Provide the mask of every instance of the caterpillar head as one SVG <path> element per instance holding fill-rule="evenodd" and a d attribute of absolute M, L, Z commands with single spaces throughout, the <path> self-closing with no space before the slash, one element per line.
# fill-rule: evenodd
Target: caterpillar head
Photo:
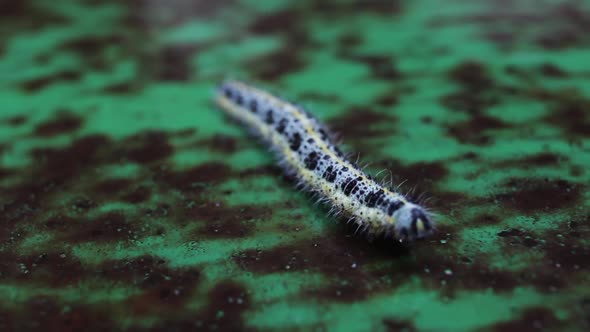
<path fill-rule="evenodd" d="M 401 209 L 397 211 L 395 217 L 397 221 L 395 227 L 395 234 L 397 239 L 401 242 L 411 242 L 418 239 L 422 239 L 430 236 L 433 232 L 433 224 L 431 219 L 423 208 L 417 205 L 411 203 L 407 203 Z"/>

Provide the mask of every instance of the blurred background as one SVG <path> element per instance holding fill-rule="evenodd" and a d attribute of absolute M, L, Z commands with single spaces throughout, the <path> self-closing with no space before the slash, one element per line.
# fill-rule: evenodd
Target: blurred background
<path fill-rule="evenodd" d="M 585 330 L 590 329 L 590 197 L 588 193 L 590 154 L 590 3 L 581 0 L 319 1 L 204 0 L 48 1 L 0 1 L 0 297 L 0 330 L 88 331 L 270 330 L 472 331 Z M 243 79 L 299 102 L 341 136 L 345 150 L 369 164 L 368 173 L 390 170 L 403 191 L 427 196 L 426 206 L 437 214 L 438 233 L 408 249 L 383 239 L 370 242 L 330 216 L 282 175 L 270 152 L 212 105 L 214 89 L 224 77 Z"/>

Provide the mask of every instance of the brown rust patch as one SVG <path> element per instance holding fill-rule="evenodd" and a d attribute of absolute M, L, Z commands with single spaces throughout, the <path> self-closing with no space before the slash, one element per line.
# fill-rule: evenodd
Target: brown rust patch
<path fill-rule="evenodd" d="M 197 146 L 201 147 L 205 147 L 212 151 L 227 154 L 232 154 L 238 150 L 238 140 L 233 136 L 221 134 L 216 134 L 212 136 L 212 137 L 198 141 Z"/>
<path fill-rule="evenodd" d="M 131 314 L 141 316 L 149 314 L 166 312 L 171 314 L 189 300 L 201 279 L 201 273 L 199 269 L 193 268 L 171 268 L 166 261 L 160 258 L 151 256 L 142 256 L 130 259 L 106 261 L 100 264 L 99 271 L 101 278 L 113 282 L 136 287 L 141 289 L 141 293 L 126 300 Z"/>
<path fill-rule="evenodd" d="M 193 136 L 198 132 L 197 128 L 191 127 L 186 127 L 188 128 L 180 129 L 170 134 L 171 136 L 175 138 L 179 138 L 183 139 L 188 138 Z"/>
<path fill-rule="evenodd" d="M 306 66 L 306 62 L 296 51 L 289 49 L 279 49 L 248 62 L 246 65 L 255 77 L 264 81 L 275 81 L 290 73 L 302 70 Z"/>
<path fill-rule="evenodd" d="M 337 42 L 341 52 L 347 52 L 354 48 L 355 48 L 361 45 L 363 41 L 362 37 L 357 33 L 353 32 L 347 32 L 345 33 L 339 37 Z"/>
<path fill-rule="evenodd" d="M 59 48 L 64 51 L 73 53 L 79 57 L 85 66 L 93 69 L 102 71 L 109 70 L 113 64 L 108 62 L 109 57 L 105 54 L 110 48 L 115 47 L 119 50 L 131 43 L 125 36 L 117 34 L 111 34 L 113 35 L 95 36 L 87 36 L 71 39 L 61 44 Z"/>
<path fill-rule="evenodd" d="M 479 116 L 486 117 L 480 112 L 491 106 L 498 104 L 500 100 L 496 95 L 497 86 L 486 68 L 482 63 L 475 61 L 467 61 L 457 65 L 449 71 L 448 75 L 450 80 L 456 83 L 461 87 L 460 91 L 452 93 L 441 98 L 441 103 L 450 110 L 467 112 L 472 116 Z"/>
<path fill-rule="evenodd" d="M 316 46 L 310 37 L 309 32 L 305 24 L 305 17 L 306 13 L 302 13 L 293 7 L 281 11 L 259 16 L 247 29 L 254 34 L 269 34 L 281 36 L 284 40 L 284 45 L 296 45 L 296 49 L 282 48 L 282 52 L 286 52 L 297 53 L 297 50 L 310 48 Z"/>
<path fill-rule="evenodd" d="M 260 220 L 264 222 L 271 218 L 272 214 L 272 210 L 268 207 L 258 207 L 249 205 L 245 206 L 235 206 L 229 207 L 219 203 L 208 202 L 199 204 L 192 202 L 185 206 L 183 213 L 184 219 L 191 221 L 198 221 L 202 226 L 194 232 L 194 238 L 242 238 L 248 236 L 253 232 L 255 224 L 252 220 Z"/>
<path fill-rule="evenodd" d="M 154 206 L 147 208 L 143 211 L 145 216 L 148 217 L 158 218 L 162 218 L 166 217 L 171 218 L 170 213 L 171 215 L 171 207 L 169 204 L 163 203 L 159 203 Z"/>
<path fill-rule="evenodd" d="M 141 224 L 139 221 L 128 221 L 126 216 L 119 212 L 107 212 L 89 220 L 79 219 L 77 224 L 72 226 L 72 228 L 66 231 L 65 237 L 70 243 L 85 242 L 92 242 L 96 243 L 107 242 L 116 242 L 133 240 L 137 238 Z"/>
<path fill-rule="evenodd" d="M 71 70 L 65 70 L 60 72 L 59 72 L 42 77 L 34 79 L 29 80 L 21 84 L 21 88 L 25 91 L 29 93 L 34 93 L 39 91 L 43 89 L 52 84 L 55 84 L 59 82 L 68 82 L 77 81 L 81 78 L 82 74 L 79 72 Z"/>
<path fill-rule="evenodd" d="M 122 35 L 112 34 L 114 35 L 94 36 L 88 36 L 71 39 L 61 44 L 60 46 L 62 49 L 76 53 L 84 57 L 89 57 L 94 56 L 101 53 L 107 48 L 114 45 L 119 44 L 126 42 L 126 38 Z"/>
<path fill-rule="evenodd" d="M 166 133 L 148 131 L 115 142 L 102 135 L 85 136 L 59 148 L 37 148 L 30 152 L 33 161 L 30 167 L 12 171 L 11 176 L 19 176 L 22 181 L 9 185 L 3 193 L 0 207 L 1 217 L 4 221 L 0 236 L 10 249 L 27 236 L 30 230 L 40 226 L 45 231 L 69 243 L 79 243 L 84 242 L 125 244 L 142 237 L 159 232 L 156 226 L 142 222 L 147 218 L 165 218 L 174 222 L 187 215 L 181 208 L 171 208 L 176 202 L 172 196 L 172 201 L 161 202 L 147 212 L 140 210 L 133 212 L 112 212 L 100 214 L 91 214 L 99 205 L 109 202 L 123 202 L 138 203 L 148 201 L 153 190 L 164 193 L 180 189 L 187 195 L 186 204 L 196 199 L 201 205 L 206 197 L 201 197 L 202 189 L 235 175 L 227 165 L 220 163 L 201 164 L 186 171 L 173 171 L 167 163 L 152 164 L 168 156 L 171 151 Z M 240 228 L 241 217 L 248 219 L 270 216 L 264 209 L 258 210 L 251 207 L 224 209 L 223 213 L 208 215 L 212 210 L 199 212 L 210 222 L 208 235 L 215 236 L 214 226 L 220 228 L 217 236 L 228 237 L 240 236 L 251 231 L 248 221 Z M 148 187 L 144 185 L 135 186 L 132 179 L 109 178 L 107 174 L 96 172 L 103 166 L 119 163 L 123 157 L 148 164 L 139 166 L 137 177 L 154 183 Z M 75 191 L 76 195 L 63 198 L 61 193 Z M 198 197 L 189 195 L 197 187 Z M 53 211 L 50 215 L 43 211 Z"/>
<path fill-rule="evenodd" d="M 143 164 L 147 164 L 167 159 L 169 157 L 174 153 L 174 149 L 169 142 L 168 135 L 161 131 L 146 131 L 130 136 L 124 140 L 121 145 L 121 150 L 115 152 L 115 156 L 134 162 Z"/>
<path fill-rule="evenodd" d="M 586 173 L 584 172 L 585 168 L 584 167 L 577 165 L 572 165 L 569 172 L 571 176 L 576 177 L 580 177 L 584 175 Z"/>
<path fill-rule="evenodd" d="M 127 14 L 123 21 L 130 28 L 139 30 L 144 33 L 156 30 L 180 25 L 188 21 L 199 18 L 204 19 L 210 19 L 214 18 L 225 8 L 230 8 L 235 7 L 235 0 L 202 1 L 171 0 L 164 2 L 148 0 L 129 0 L 124 3 L 128 7 Z"/>
<path fill-rule="evenodd" d="M 97 183 L 92 190 L 96 193 L 111 195 L 116 195 L 120 193 L 125 190 L 132 185 L 132 181 L 128 179 L 108 179 Z"/>
<path fill-rule="evenodd" d="M 93 200 L 89 198 L 85 197 L 78 197 L 74 199 L 71 201 L 73 210 L 79 212 L 86 211 L 93 208 L 97 207 L 97 203 Z"/>
<path fill-rule="evenodd" d="M 341 17 L 345 17 L 348 15 L 358 15 L 359 12 L 366 12 L 374 15 L 387 16 L 399 15 L 403 10 L 403 1 L 393 0 L 386 1 L 378 0 L 359 2 L 358 1 L 344 2 L 332 0 L 325 0 L 327 1 L 310 2 L 309 5 L 312 12 L 319 12 L 325 15 L 337 15 Z"/>
<path fill-rule="evenodd" d="M 490 93 L 474 93 L 468 90 L 456 92 L 441 97 L 440 101 L 442 105 L 449 109 L 454 111 L 471 112 L 478 112 L 495 105 L 499 104 L 500 100 L 498 97 Z"/>
<path fill-rule="evenodd" d="M 137 187 L 131 191 L 125 194 L 121 197 L 122 200 L 129 203 L 136 204 L 144 202 L 150 199 L 151 195 L 151 191 L 149 187 L 145 186 L 142 185 Z"/>
<path fill-rule="evenodd" d="M 93 202 L 95 201 L 102 202 L 121 200 L 121 201 L 135 204 L 143 202 L 147 200 L 151 197 L 151 191 L 148 187 L 143 185 L 138 186 L 134 186 L 135 180 L 124 178 L 108 178 L 103 180 L 97 178 L 97 182 L 91 186 L 91 190 L 93 201 L 89 202 L 91 206 L 84 206 L 88 199 L 82 201 L 76 202 L 76 207 L 80 210 L 85 210 L 97 204 Z"/>
<path fill-rule="evenodd" d="M 557 223 L 555 228 L 538 234 L 534 234 L 526 229 L 507 229 L 497 234 L 505 244 L 509 252 L 522 253 L 537 252 L 543 255 L 544 259 L 534 262 L 525 269 L 514 273 L 519 283 L 533 286 L 540 292 L 551 294 L 561 290 L 568 289 L 573 284 L 572 280 L 577 280 L 588 272 L 590 268 L 590 263 L 587 258 L 590 253 L 590 248 L 584 241 L 590 234 L 590 230 L 588 226 L 590 215 L 574 217 L 568 222 Z"/>
<path fill-rule="evenodd" d="M 102 91 L 108 94 L 117 95 L 131 94 L 137 92 L 141 90 L 141 85 L 136 82 L 132 81 L 127 81 L 125 82 L 121 82 L 108 85 L 103 88 Z"/>
<path fill-rule="evenodd" d="M 12 175 L 16 173 L 13 169 L 0 168 L 0 180 L 11 177 Z M 1 148 L 0 147 L 0 156 L 2 152 Z"/>
<path fill-rule="evenodd" d="M 480 113 L 475 113 L 471 115 L 469 120 L 461 122 L 450 124 L 447 125 L 447 132 L 450 136 L 455 138 L 462 143 L 480 145 L 488 145 L 493 143 L 493 137 L 488 131 L 503 129 L 510 127 L 506 123 L 499 119 Z"/>
<path fill-rule="evenodd" d="M 590 27 L 590 15 L 586 10 L 577 6 L 572 3 L 567 3 L 556 6 L 548 15 L 558 23 L 549 30 L 545 31 L 537 36 L 536 43 L 543 48 L 551 50 L 560 50 L 572 47 L 582 47 L 590 42 L 586 33 Z"/>
<path fill-rule="evenodd" d="M 76 226 L 78 224 L 78 220 L 72 217 L 60 214 L 53 216 L 46 219 L 42 222 L 49 230 L 61 231 L 65 231 L 71 228 Z"/>
<path fill-rule="evenodd" d="M 580 325 L 585 329 L 589 328 L 590 326 L 590 296 L 583 296 L 578 302 L 577 300 L 576 316 L 580 318 L 579 319 L 581 323 Z"/>
<path fill-rule="evenodd" d="M 579 101 L 565 102 L 552 109 L 552 110 L 544 120 L 547 124 L 561 128 L 564 134 L 569 137 L 577 139 L 590 137 L 590 101 L 584 100 Z"/>
<path fill-rule="evenodd" d="M 23 1 L 4 1 L 0 2 L 0 13 L 2 13 L 2 25 L 8 27 L 16 27 L 19 32 L 31 30 L 37 30 L 49 26 L 69 23 L 69 18 L 43 6 L 39 6 L 35 1 L 21 0 Z M 0 45 L 0 56 L 2 49 Z M 5 31 L 2 31 L 2 35 L 4 35 Z"/>
<path fill-rule="evenodd" d="M 280 272 L 284 273 L 298 271 L 307 271 L 320 273 L 337 283 L 332 286 L 318 288 L 314 287 L 303 290 L 302 295 L 307 298 L 312 297 L 328 301 L 352 302 L 364 299 L 374 292 L 386 291 L 385 283 L 381 280 L 364 272 L 366 261 L 370 259 L 371 252 L 363 250 L 359 251 L 353 240 L 344 238 L 341 233 L 339 238 L 331 238 L 326 240 L 314 239 L 300 243 L 282 246 L 266 250 L 248 250 L 235 254 L 232 258 L 242 269 L 260 274 Z M 346 244 L 354 244 L 350 247 L 346 247 Z M 399 252 L 392 255 L 400 255 Z"/>
<path fill-rule="evenodd" d="M 590 27 L 590 17 L 585 9 L 572 2 L 555 4 L 546 4 L 532 10 L 526 10 L 515 2 L 497 1 L 493 7 L 482 12 L 466 15 L 458 15 L 454 17 L 440 18 L 432 22 L 431 27 L 436 28 L 448 25 L 474 25 L 481 29 L 481 34 L 484 38 L 493 43 L 503 51 L 511 51 L 520 45 L 530 44 L 539 46 L 548 50 L 557 51 L 573 47 L 584 47 L 589 41 L 585 33 Z M 512 32 L 516 26 L 523 33 L 516 34 Z"/>
<path fill-rule="evenodd" d="M 311 42 L 304 24 L 301 24 L 303 20 L 297 11 L 288 9 L 260 16 L 256 21 L 249 25 L 248 29 L 251 33 L 258 34 L 279 34 L 284 40 L 285 47 L 280 48 L 261 57 L 250 60 L 246 64 L 257 78 L 266 81 L 272 81 L 280 79 L 286 74 L 303 69 L 307 64 L 303 56 L 297 50 L 309 47 Z M 298 45 L 294 48 L 287 47 L 290 45 Z"/>
<path fill-rule="evenodd" d="M 390 170 L 394 176 L 393 181 L 394 184 L 399 184 L 404 182 L 421 192 L 432 192 L 436 191 L 436 184 L 445 179 L 449 172 L 443 162 L 418 162 L 407 165 L 396 159 L 387 159 L 385 160 L 381 160 L 375 163 L 373 168 L 380 169 Z"/>
<path fill-rule="evenodd" d="M 22 125 L 25 124 L 28 119 L 25 115 L 16 115 L 5 119 L 1 122 L 13 127 L 17 127 Z"/>
<path fill-rule="evenodd" d="M 277 12 L 261 15 L 253 22 L 248 26 L 248 30 L 252 33 L 257 34 L 279 34 L 289 30 L 298 29 L 301 19 L 298 12 L 293 10 L 287 9 L 288 10 L 277 11 Z"/>
<path fill-rule="evenodd" d="M 567 280 L 572 277 L 572 274 L 577 273 L 587 273 L 590 268 L 590 263 L 587 258 L 590 253 L 590 247 L 582 245 L 577 245 L 569 246 L 564 243 L 559 243 L 552 240 L 550 243 L 545 245 L 544 248 L 546 255 L 552 265 L 562 270 L 556 277 L 558 277 L 563 280 L 563 284 L 567 286 Z"/>
<path fill-rule="evenodd" d="M 66 250 L 60 251 L 53 250 L 51 251 L 42 251 L 23 256 L 6 252 L 2 254 L 2 261 L 0 264 L 0 274 L 2 279 L 7 281 L 11 280 L 26 283 L 42 284 L 51 287 L 57 287 L 74 286 L 83 278 L 83 267 L 78 258 L 74 256 L 70 251 Z"/>
<path fill-rule="evenodd" d="M 493 87 L 494 83 L 484 64 L 476 61 L 467 61 L 459 64 L 450 70 L 449 75 L 450 79 L 466 89 L 474 92 L 478 92 L 487 90 Z"/>
<path fill-rule="evenodd" d="M 249 168 L 243 170 L 238 173 L 238 176 L 241 178 L 255 177 L 264 176 L 268 176 L 276 178 L 284 176 L 284 173 L 279 166 L 273 164 L 269 165 L 266 165 Z"/>
<path fill-rule="evenodd" d="M 550 264 L 559 268 L 559 275 L 565 279 L 572 276 L 576 272 L 587 271 L 590 267 L 590 262 L 587 258 L 590 253 L 590 246 L 585 241 L 590 235 L 590 229 L 589 225 L 590 219 L 590 214 L 578 217 L 574 217 L 568 222 L 563 222 L 556 229 L 545 232 L 542 237 L 547 240 L 543 245 L 544 252 Z"/>
<path fill-rule="evenodd" d="M 497 235 L 505 240 L 508 244 L 513 245 L 522 245 L 529 248 L 536 247 L 540 242 L 533 236 L 527 232 L 520 229 L 514 228 L 504 230 L 500 231 Z"/>
<path fill-rule="evenodd" d="M 151 331 L 186 331 L 200 330 L 215 331 L 254 331 L 247 326 L 244 313 L 251 308 L 251 302 L 248 290 L 243 286 L 232 281 L 222 281 L 217 284 L 208 292 L 207 297 L 209 302 L 201 311 L 189 313 L 191 318 L 169 319 L 151 328 Z"/>
<path fill-rule="evenodd" d="M 97 161 L 101 147 L 109 141 L 103 136 L 89 136 L 75 141 L 70 145 L 61 149 L 53 148 L 33 149 L 31 154 L 34 161 L 31 169 L 27 168 L 18 171 L 15 175 L 21 176 L 24 180 L 10 187 L 4 192 L 0 212 L 5 223 L 4 228 L 7 235 L 20 225 L 33 221 L 43 208 L 50 206 L 50 197 L 55 193 L 78 179 L 81 172 Z"/>
<path fill-rule="evenodd" d="M 306 91 L 299 94 L 299 98 L 302 100 L 322 102 L 333 103 L 338 103 L 341 101 L 341 97 L 339 95 L 330 93 L 326 93 L 314 91 Z"/>
<path fill-rule="evenodd" d="M 468 204 L 473 204 L 478 201 L 478 199 L 461 192 L 440 190 L 441 189 L 433 189 L 432 191 L 428 191 L 428 196 L 425 198 L 432 198 L 423 204 L 435 212 L 445 213 L 443 211 L 449 211 L 454 208 L 460 208 L 464 207 Z M 421 204 L 420 200 L 417 201 Z"/>
<path fill-rule="evenodd" d="M 552 63 L 544 63 L 540 65 L 538 69 L 541 74 L 546 77 L 555 78 L 565 78 L 569 76 L 569 75 L 566 71 L 561 68 L 556 64 Z"/>
<path fill-rule="evenodd" d="M 314 270 L 330 276 L 336 277 L 350 274 L 352 279 L 355 272 L 352 266 L 356 263 L 359 267 L 364 263 L 380 257 L 392 256 L 397 257 L 407 252 L 403 248 L 390 241 L 389 246 L 382 251 L 376 250 L 364 241 L 340 234 L 334 234 L 334 237 L 323 239 L 310 239 L 303 242 L 277 247 L 267 250 L 248 250 L 235 254 L 232 258 L 242 269 L 262 274 L 278 272 L 287 272 L 309 270 Z"/>
<path fill-rule="evenodd" d="M 250 330 L 245 326 L 246 322 L 243 316 L 244 312 L 250 308 L 250 298 L 248 290 L 244 287 L 232 281 L 222 281 L 212 288 L 208 295 L 209 305 L 202 311 L 197 314 L 197 319 L 202 325 L 208 329 L 229 330 L 238 330 L 245 331 Z M 219 316 L 219 312 L 223 312 L 223 316 Z"/>
<path fill-rule="evenodd" d="M 563 325 L 563 324 L 555 315 L 552 310 L 542 307 L 531 307 L 524 310 L 520 313 L 519 317 L 511 321 L 497 323 L 485 330 L 506 332 L 527 331 L 540 331 L 548 329 L 555 329 Z"/>
<path fill-rule="evenodd" d="M 587 44 L 588 40 L 586 36 L 580 32 L 577 32 L 573 30 L 562 29 L 555 31 L 549 31 L 547 35 L 540 36 L 536 39 L 536 43 L 543 48 L 550 50 L 562 50 L 574 46 L 578 45 Z"/>
<path fill-rule="evenodd" d="M 394 135 L 396 130 L 396 126 L 398 119 L 393 115 L 374 111 L 370 108 L 362 106 L 353 106 L 347 110 L 345 114 L 337 117 L 329 121 L 329 127 L 346 139 L 350 141 L 367 139 L 375 137 L 380 137 Z"/>
<path fill-rule="evenodd" d="M 420 121 L 425 124 L 431 124 L 433 122 L 433 118 L 430 116 L 424 116 L 420 118 Z"/>
<path fill-rule="evenodd" d="M 399 96 L 396 94 L 392 93 L 388 93 L 378 97 L 375 101 L 378 105 L 385 107 L 391 107 L 398 104 L 399 100 Z"/>
<path fill-rule="evenodd" d="M 477 225 L 485 226 L 490 225 L 496 225 L 501 223 L 502 221 L 498 216 L 489 214 L 482 214 L 472 219 L 472 222 Z"/>
<path fill-rule="evenodd" d="M 396 318 L 383 318 L 382 322 L 387 331 L 392 332 L 401 332 L 399 331 L 408 332 L 415 332 L 419 330 L 414 326 L 413 321 L 394 319 Z"/>
<path fill-rule="evenodd" d="M 525 179 L 513 178 L 506 181 L 503 186 L 506 190 L 502 193 L 494 196 L 503 206 L 510 207 L 518 211 L 530 214 L 552 211 L 573 206 L 581 200 L 583 188 L 576 184 L 564 180 L 556 179 Z"/>
<path fill-rule="evenodd" d="M 42 137 L 50 137 L 63 134 L 67 134 L 77 130 L 82 126 L 83 122 L 82 118 L 71 112 L 72 111 L 62 109 L 57 111 L 56 117 L 48 120 L 44 122 L 37 125 L 34 130 L 34 135 Z"/>
<path fill-rule="evenodd" d="M 398 0 L 386 1 L 376 0 L 374 1 L 368 1 L 364 3 L 354 2 L 351 3 L 354 12 L 360 10 L 365 11 L 365 10 L 378 15 L 392 16 L 401 14 L 403 12 L 403 8 L 404 2 Z"/>
<path fill-rule="evenodd" d="M 100 305 L 92 305 L 64 302 L 59 302 L 55 299 L 48 296 L 35 296 L 22 305 L 17 305 L 9 309 L 0 309 L 0 327 L 4 328 L 8 331 L 36 331 L 41 330 L 50 332 L 65 331 L 112 331 L 120 329 L 117 322 L 113 318 L 108 309 Z"/>
<path fill-rule="evenodd" d="M 233 175 L 232 170 L 227 164 L 219 162 L 207 162 L 193 167 L 186 170 L 172 171 L 174 170 L 162 169 L 158 170 L 154 175 L 154 180 L 159 183 L 163 183 L 170 186 L 175 189 L 188 193 L 189 192 L 201 192 L 209 185 L 223 182 Z"/>
<path fill-rule="evenodd" d="M 542 152 L 534 155 L 530 155 L 520 159 L 512 159 L 499 162 L 493 163 L 495 167 L 504 168 L 506 167 L 511 168 L 532 169 L 558 167 L 562 164 L 569 162 L 569 157 L 560 154 L 548 152 Z"/>
<path fill-rule="evenodd" d="M 545 166 L 558 166 L 562 162 L 566 162 L 570 159 L 568 157 L 557 154 L 545 152 L 536 155 L 525 158 L 523 161 L 526 165 Z"/>
<path fill-rule="evenodd" d="M 415 275 L 421 275 L 426 286 L 433 289 L 437 289 L 442 295 L 452 299 L 459 292 L 467 290 L 481 290 L 490 289 L 497 293 L 508 293 L 512 291 L 521 284 L 516 275 L 510 272 L 495 268 L 490 267 L 486 260 L 485 256 L 477 257 L 473 257 L 467 261 L 463 257 L 455 256 L 451 253 L 443 255 L 432 255 L 423 257 L 417 262 L 408 267 L 409 278 L 411 272 Z"/>
<path fill-rule="evenodd" d="M 59 182 L 68 181 L 92 165 L 97 163 L 105 157 L 101 153 L 110 146 L 111 142 L 107 136 L 101 135 L 89 135 L 74 141 L 68 146 L 64 148 L 43 148 L 33 149 L 31 154 L 36 163 L 38 175 L 44 179 L 59 180 Z"/>
<path fill-rule="evenodd" d="M 190 79 L 193 71 L 190 64 L 191 57 L 197 52 L 198 47 L 194 45 L 169 45 L 162 48 L 157 56 L 154 64 L 156 68 L 156 72 L 155 74 L 157 80 L 164 81 L 186 81 Z"/>
<path fill-rule="evenodd" d="M 402 74 L 396 67 L 393 60 L 390 56 L 375 55 L 362 55 L 344 54 L 343 56 L 348 59 L 361 62 L 368 66 L 370 73 L 373 78 L 387 81 L 391 81 L 398 80 L 402 78 Z"/>
<path fill-rule="evenodd" d="M 377 286 L 370 284 L 368 280 L 359 280 L 352 277 L 350 281 L 346 279 L 335 281 L 331 284 L 317 289 L 312 289 L 306 292 L 306 297 L 319 298 L 326 302 L 330 301 L 348 303 L 353 303 L 367 299 L 372 294 L 382 289 L 379 285 L 377 289 L 372 289 Z"/>

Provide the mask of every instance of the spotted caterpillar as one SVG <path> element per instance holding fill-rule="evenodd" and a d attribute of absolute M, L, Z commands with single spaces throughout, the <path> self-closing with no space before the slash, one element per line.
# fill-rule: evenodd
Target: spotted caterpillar
<path fill-rule="evenodd" d="M 217 90 L 215 100 L 219 107 L 232 117 L 247 125 L 256 134 L 269 143 L 278 155 L 286 172 L 296 175 L 302 187 L 318 195 L 322 201 L 330 205 L 335 214 L 344 214 L 361 229 L 371 236 L 394 237 L 401 242 L 408 242 L 425 237 L 433 232 L 433 225 L 426 210 L 422 207 L 409 201 L 402 195 L 379 184 L 346 158 L 334 143 L 327 130 L 311 115 L 301 107 L 288 102 L 265 91 L 235 80 L 227 80 Z"/>

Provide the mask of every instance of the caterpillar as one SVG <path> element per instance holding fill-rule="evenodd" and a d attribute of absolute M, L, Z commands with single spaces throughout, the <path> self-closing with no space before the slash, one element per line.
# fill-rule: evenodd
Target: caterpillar
<path fill-rule="evenodd" d="M 328 129 L 302 107 L 287 101 L 266 91 L 236 80 L 226 80 L 216 89 L 215 102 L 228 115 L 249 127 L 253 133 L 268 143 L 279 157 L 281 165 L 287 174 L 295 175 L 299 181 L 298 186 L 316 194 L 322 202 L 331 206 L 330 213 L 344 215 L 360 229 L 371 237 L 383 236 L 396 239 L 400 242 L 409 242 L 426 237 L 434 232 L 433 223 L 427 210 L 419 205 L 409 201 L 400 193 L 379 184 L 348 159 L 334 143 Z"/>

